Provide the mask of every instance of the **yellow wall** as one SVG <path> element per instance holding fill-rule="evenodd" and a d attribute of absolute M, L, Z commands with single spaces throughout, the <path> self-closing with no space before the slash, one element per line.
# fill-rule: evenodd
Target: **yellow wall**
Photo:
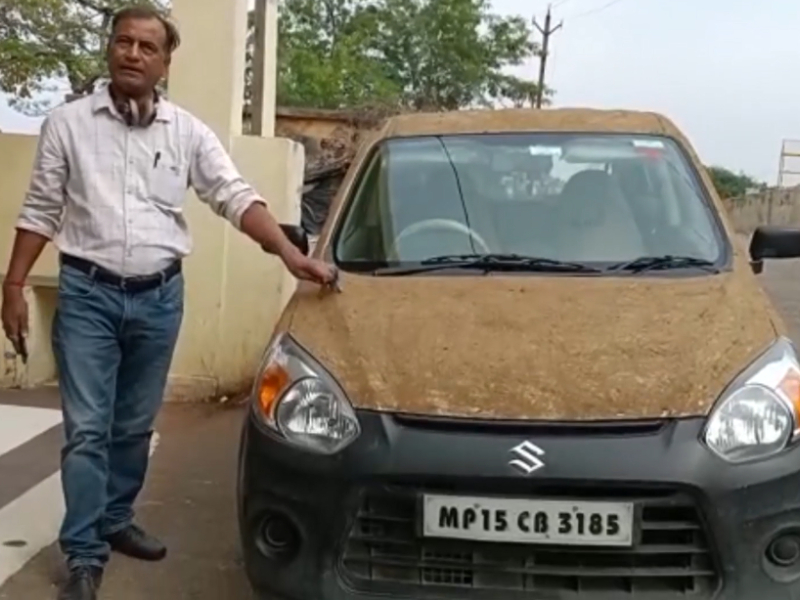
<path fill-rule="evenodd" d="M 268 340 L 273 326 L 290 293 L 294 290 L 294 281 L 278 258 L 266 254 L 248 239 L 231 229 L 228 238 L 228 248 L 224 265 L 225 282 L 222 291 L 219 337 L 219 347 L 225 349 L 216 356 L 215 370 L 219 375 L 222 392 L 238 389 L 250 380 Z M 281 223 L 300 223 L 300 196 L 302 181 L 303 149 L 300 145 L 285 139 L 246 137 L 238 137 L 233 140 L 232 155 L 246 177 L 262 190 L 270 201 L 273 212 Z M 274 160 L 263 160 L 264 156 L 283 157 L 284 163 Z"/>
<path fill-rule="evenodd" d="M 194 240 L 194 253 L 185 261 L 186 313 L 170 378 L 169 398 L 194 400 L 241 389 L 249 384 L 275 322 L 293 289 L 294 281 L 277 258 L 266 255 L 260 248 L 188 193 L 186 214 Z M 241 136 L 241 125 L 247 0 L 173 0 L 173 14 L 181 30 L 183 43 L 172 62 L 169 84 L 169 98 L 199 117 L 216 132 L 240 169 L 269 202 L 276 217 L 283 223 L 300 223 L 300 198 L 305 159 L 302 146 L 288 139 Z M 27 367 L 7 357 L 10 349 L 7 342 L 0 343 L 0 385 L 36 385 L 56 376 L 49 341 L 49 329 L 55 302 L 51 279 L 57 275 L 56 254 L 50 246 L 34 270 L 40 284 L 27 291 L 31 307 L 31 360 Z M 13 227 L 29 180 L 36 142 L 36 137 L 0 134 L 0 277 L 6 267 L 13 238 Z M 274 103 L 274 81 L 266 81 L 268 102 Z"/>
<path fill-rule="evenodd" d="M 0 134 L 0 276 L 4 273 L 10 254 L 13 237 L 13 226 L 29 182 L 31 168 L 36 151 L 37 137 L 30 135 Z M 55 276 L 57 272 L 56 253 L 49 247 L 34 267 L 34 275 Z"/>
<path fill-rule="evenodd" d="M 49 340 L 49 325 L 52 320 L 55 297 L 54 280 L 57 273 L 56 253 L 49 246 L 33 269 L 31 280 L 44 285 L 24 290 L 29 304 L 30 336 L 27 343 L 30 359 L 27 365 L 14 356 L 13 347 L 0 332 L 0 386 L 24 386 L 32 382 L 38 383 L 52 379 L 56 373 Z M 30 177 L 30 170 L 36 151 L 37 137 L 29 135 L 0 134 L 0 280 L 8 263 L 14 235 L 13 226 Z"/>

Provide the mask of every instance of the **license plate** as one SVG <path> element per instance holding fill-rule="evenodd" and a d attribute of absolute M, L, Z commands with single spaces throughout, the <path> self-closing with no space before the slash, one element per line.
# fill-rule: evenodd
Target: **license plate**
<path fill-rule="evenodd" d="M 559 545 L 612 546 L 631 546 L 633 539 L 633 524 L 634 504 L 628 503 L 571 501 L 565 500 L 504 499 L 432 495 L 425 495 L 423 499 L 423 535 L 427 537 L 449 538 L 493 542 L 529 543 Z"/>

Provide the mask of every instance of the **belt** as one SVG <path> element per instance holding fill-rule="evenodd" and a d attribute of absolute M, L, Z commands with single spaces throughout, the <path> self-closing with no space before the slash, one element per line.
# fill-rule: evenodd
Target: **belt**
<path fill-rule="evenodd" d="M 178 259 L 165 269 L 149 275 L 124 277 L 116 274 L 88 260 L 67 254 L 61 254 L 61 264 L 66 265 L 79 270 L 96 281 L 105 284 L 133 293 L 138 293 L 153 289 L 167 282 L 182 271 L 182 262 Z"/>

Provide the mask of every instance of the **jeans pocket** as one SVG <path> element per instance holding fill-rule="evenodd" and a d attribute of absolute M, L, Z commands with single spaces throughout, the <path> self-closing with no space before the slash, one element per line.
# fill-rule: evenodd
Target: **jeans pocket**
<path fill-rule="evenodd" d="M 81 271 L 62 264 L 59 275 L 58 293 L 59 297 L 72 298 L 85 298 L 91 295 L 94 291 L 96 287 L 96 281 Z"/>
<path fill-rule="evenodd" d="M 183 276 L 180 272 L 163 285 L 158 288 L 158 299 L 159 303 L 168 308 L 182 310 L 184 306 L 184 283 Z"/>

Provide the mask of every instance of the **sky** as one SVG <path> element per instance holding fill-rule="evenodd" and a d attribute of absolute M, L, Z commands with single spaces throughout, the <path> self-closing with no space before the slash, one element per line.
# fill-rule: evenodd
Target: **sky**
<path fill-rule="evenodd" d="M 769 0 L 763 4 L 745 0 L 552 0 L 554 21 L 563 21 L 563 27 L 552 36 L 546 83 L 555 90 L 553 105 L 656 110 L 668 116 L 687 134 L 704 162 L 747 173 L 772 185 L 777 181 L 782 140 L 800 138 L 800 78 L 796 76 L 798 47 L 793 41 L 800 18 L 800 3 L 796 0 Z M 533 16 L 542 24 L 548 4 L 547 0 L 492 0 L 497 13 Z M 25 133 L 37 131 L 41 120 L 22 117 L 0 100 L 0 130 Z M 538 74 L 538 60 L 534 60 L 514 71 L 534 80 Z M 786 168 L 800 171 L 800 163 L 789 161 Z M 786 181 L 797 184 L 797 176 Z"/>

